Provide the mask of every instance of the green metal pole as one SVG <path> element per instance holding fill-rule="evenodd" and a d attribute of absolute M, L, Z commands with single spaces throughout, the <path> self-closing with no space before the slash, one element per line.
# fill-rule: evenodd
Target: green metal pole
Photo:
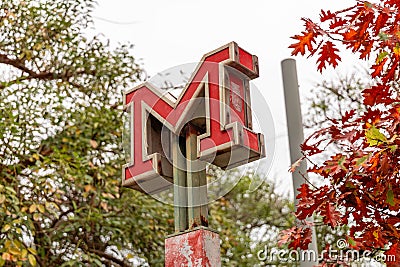
<path fill-rule="evenodd" d="M 187 174 L 188 198 L 188 210 L 189 230 L 199 226 L 208 226 L 207 194 L 207 186 L 205 167 L 205 163 L 201 161 L 197 160 L 197 140 L 198 132 L 195 126 L 189 123 L 186 129 L 186 142 Z"/>
<path fill-rule="evenodd" d="M 174 193 L 174 220 L 175 232 L 182 232 L 188 229 L 187 204 L 187 194 L 186 190 L 187 186 L 186 179 L 186 160 L 181 152 L 181 148 L 185 149 L 184 148 L 184 139 L 182 143 L 179 136 L 173 136 L 172 154 L 173 166 Z"/>

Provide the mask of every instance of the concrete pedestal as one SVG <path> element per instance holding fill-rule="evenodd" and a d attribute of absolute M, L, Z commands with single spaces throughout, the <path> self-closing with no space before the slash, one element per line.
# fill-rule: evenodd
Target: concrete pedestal
<path fill-rule="evenodd" d="M 218 234 L 205 228 L 201 227 L 193 230 L 169 236 L 165 241 L 165 267 L 221 267 L 220 252 L 220 239 Z"/>

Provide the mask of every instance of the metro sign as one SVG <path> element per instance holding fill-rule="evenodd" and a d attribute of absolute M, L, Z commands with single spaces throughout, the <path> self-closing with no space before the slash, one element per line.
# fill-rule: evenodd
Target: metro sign
<path fill-rule="evenodd" d="M 131 158 L 129 163 L 123 166 L 122 185 L 128 187 L 151 194 L 167 189 L 172 183 L 173 163 L 171 159 L 171 155 L 174 144 L 173 140 L 180 136 L 185 126 L 189 122 L 198 129 L 197 144 L 197 160 L 208 162 L 225 169 L 236 167 L 261 158 L 265 156 L 264 135 L 252 131 L 252 120 L 249 81 L 258 77 L 258 62 L 257 57 L 240 48 L 234 41 L 230 43 L 204 55 L 185 87 L 177 99 L 173 95 L 163 92 L 150 83 L 146 82 L 124 93 L 123 98 L 125 111 L 130 114 L 130 142 Z"/>

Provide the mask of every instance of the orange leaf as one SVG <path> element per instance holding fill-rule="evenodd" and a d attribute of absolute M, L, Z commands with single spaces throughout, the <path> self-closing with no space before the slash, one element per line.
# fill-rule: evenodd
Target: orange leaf
<path fill-rule="evenodd" d="M 298 165 L 299 167 L 302 161 L 305 157 L 303 155 L 302 157 L 295 161 L 291 166 L 289 170 L 289 172 L 293 173 L 293 172 L 297 169 Z"/>
<path fill-rule="evenodd" d="M 314 32 L 303 32 L 302 31 L 303 35 L 296 35 L 290 38 L 294 39 L 299 40 L 299 42 L 291 45 L 288 47 L 294 49 L 291 54 L 292 55 L 296 55 L 299 53 L 301 53 L 301 55 L 304 55 L 306 46 L 311 53 L 313 44 L 312 46 L 313 41 L 315 44 L 315 36 Z"/>
<path fill-rule="evenodd" d="M 94 191 L 97 189 L 93 186 L 91 185 L 85 185 L 84 188 L 85 192 Z"/>
<path fill-rule="evenodd" d="M 92 138 L 90 141 L 90 143 L 91 147 L 95 149 L 99 146 L 98 145 L 97 141 L 93 140 Z"/>

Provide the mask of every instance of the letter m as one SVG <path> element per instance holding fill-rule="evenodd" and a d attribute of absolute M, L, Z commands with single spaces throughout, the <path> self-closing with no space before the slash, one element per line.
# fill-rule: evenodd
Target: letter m
<path fill-rule="evenodd" d="M 172 164 L 171 155 L 174 145 L 180 144 L 173 141 L 180 137 L 186 124 L 190 123 L 198 129 L 197 144 L 197 158 L 202 161 L 208 162 L 225 169 L 236 167 L 258 159 L 265 156 L 264 135 L 252 131 L 252 119 L 250 97 L 250 80 L 258 77 L 258 62 L 257 57 L 240 48 L 236 43 L 232 42 L 203 56 L 185 87 L 177 98 L 160 90 L 150 83 L 146 82 L 124 93 L 123 97 L 124 107 L 129 116 L 129 130 L 130 134 L 129 145 L 129 163 L 123 166 L 122 185 L 152 194 L 165 189 L 172 185 Z"/>

